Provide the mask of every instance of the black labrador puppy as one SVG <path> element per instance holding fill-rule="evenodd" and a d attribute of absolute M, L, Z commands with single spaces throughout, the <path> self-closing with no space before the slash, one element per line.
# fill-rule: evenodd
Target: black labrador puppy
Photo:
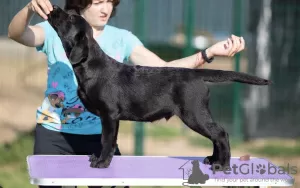
<path fill-rule="evenodd" d="M 228 134 L 223 127 L 214 122 L 209 107 L 209 89 L 205 82 L 219 82 L 232 81 L 257 85 L 269 85 L 270 81 L 257 77 L 242 73 L 231 71 L 196 69 L 165 67 L 156 67 L 134 66 L 120 63 L 115 60 L 104 53 L 93 37 L 93 31 L 85 19 L 73 12 L 67 12 L 54 5 L 54 10 L 50 13 L 48 21 L 58 34 L 61 40 L 67 56 L 71 63 L 78 82 L 78 95 L 86 108 L 88 110 L 101 118 L 103 129 L 102 142 L 103 148 L 100 156 L 93 155 L 90 157 L 91 167 L 98 168 L 107 168 L 110 164 L 116 147 L 119 124 L 119 120 L 125 120 L 145 122 L 152 122 L 164 118 L 167 120 L 176 114 L 189 128 L 198 133 L 211 140 L 214 147 L 212 156 L 205 157 L 204 164 L 216 164 L 223 168 L 229 165 L 231 156 Z"/>

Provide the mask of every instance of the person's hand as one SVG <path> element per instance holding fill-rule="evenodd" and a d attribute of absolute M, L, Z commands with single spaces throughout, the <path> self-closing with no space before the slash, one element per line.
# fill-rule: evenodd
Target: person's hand
<path fill-rule="evenodd" d="M 47 19 L 48 19 L 47 15 L 53 10 L 53 7 L 50 1 L 48 0 L 31 0 L 31 1 L 28 5 L 30 10 L 31 10 L 36 13 L 40 16 L 46 20 Z"/>
<path fill-rule="evenodd" d="M 245 42 L 243 38 L 244 37 L 238 37 L 234 35 L 232 35 L 231 38 L 229 38 L 226 40 L 219 42 L 208 48 L 206 52 L 208 57 L 221 56 L 233 57 L 235 54 L 245 49 Z"/>

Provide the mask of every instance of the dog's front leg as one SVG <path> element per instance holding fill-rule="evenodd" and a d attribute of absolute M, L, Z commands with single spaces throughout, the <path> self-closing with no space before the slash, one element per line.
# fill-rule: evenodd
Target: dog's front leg
<path fill-rule="evenodd" d="M 111 118 L 103 118 L 102 123 L 102 139 L 101 137 L 102 149 L 101 154 L 99 158 L 94 155 L 92 155 L 90 161 L 91 161 L 91 165 L 90 166 L 94 168 L 105 168 L 109 167 L 117 146 L 116 141 L 118 132 L 119 122 L 120 121 L 109 119 Z"/>

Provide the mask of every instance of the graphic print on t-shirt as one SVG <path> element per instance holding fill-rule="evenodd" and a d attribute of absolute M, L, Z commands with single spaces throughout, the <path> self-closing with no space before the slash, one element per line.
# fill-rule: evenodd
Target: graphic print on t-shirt
<path fill-rule="evenodd" d="M 85 110 L 84 106 L 77 95 L 77 84 L 74 73 L 70 65 L 66 63 L 61 62 L 57 62 L 51 66 L 48 71 L 48 87 L 46 93 L 46 97 L 43 102 L 39 110 L 40 111 L 38 120 L 41 121 L 57 124 L 55 127 L 57 129 L 68 129 L 79 128 L 85 123 L 97 123 L 93 122 L 98 118 L 95 116 L 93 116 Z"/>
<path fill-rule="evenodd" d="M 60 39 L 55 31 L 47 21 L 37 24 L 43 28 L 46 34 L 44 44 L 38 47 L 37 50 L 46 54 L 48 67 L 48 77 L 44 100 L 37 110 L 37 122 L 49 129 L 57 131 L 78 134 L 98 134 L 102 132 L 101 122 L 100 118 L 88 111 L 82 103 L 77 94 L 77 80 L 73 70 L 73 68 L 66 55 Z M 102 34 L 98 37 L 96 39 L 104 52 L 109 56 L 121 63 L 128 61 L 133 49 L 137 46 L 142 44 L 140 40 L 129 31 L 106 25 Z"/>

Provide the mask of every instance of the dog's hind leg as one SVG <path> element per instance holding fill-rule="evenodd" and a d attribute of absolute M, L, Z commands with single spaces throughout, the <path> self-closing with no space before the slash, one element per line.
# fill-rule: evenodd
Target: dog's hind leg
<path fill-rule="evenodd" d="M 190 128 L 196 132 L 209 139 L 212 141 L 214 147 L 212 156 L 208 156 L 204 161 L 205 165 L 206 164 L 214 165 L 215 170 L 219 167 L 223 168 L 229 166 L 231 154 L 230 151 L 229 138 L 228 134 L 223 127 L 214 122 L 212 118 L 211 113 L 208 107 L 209 105 L 209 92 L 208 90 L 206 96 L 201 95 L 195 95 L 191 97 L 184 97 L 189 100 L 183 102 L 184 106 L 177 115 L 178 115 L 181 120 Z"/>
<path fill-rule="evenodd" d="M 209 156 L 205 158 L 204 163 L 206 164 L 215 165 L 215 169 L 219 168 L 218 164 L 219 165 L 223 168 L 230 165 L 230 158 L 231 156 L 230 151 L 229 138 L 228 134 L 223 127 L 212 121 L 208 111 L 203 111 L 199 114 L 193 114 L 193 112 L 189 111 L 189 115 L 185 114 L 180 117 L 185 124 L 194 131 L 211 140 L 213 144 L 213 152 L 212 156 Z"/>
<path fill-rule="evenodd" d="M 109 118 L 103 118 L 102 121 L 102 136 L 101 140 L 102 144 L 102 149 L 100 157 L 98 158 L 93 155 L 90 160 L 91 161 L 91 165 L 90 166 L 94 168 L 105 168 L 109 167 L 110 164 L 116 149 L 117 145 L 116 141 L 118 132 L 119 125 L 119 121 L 117 120 L 113 120 Z"/>

